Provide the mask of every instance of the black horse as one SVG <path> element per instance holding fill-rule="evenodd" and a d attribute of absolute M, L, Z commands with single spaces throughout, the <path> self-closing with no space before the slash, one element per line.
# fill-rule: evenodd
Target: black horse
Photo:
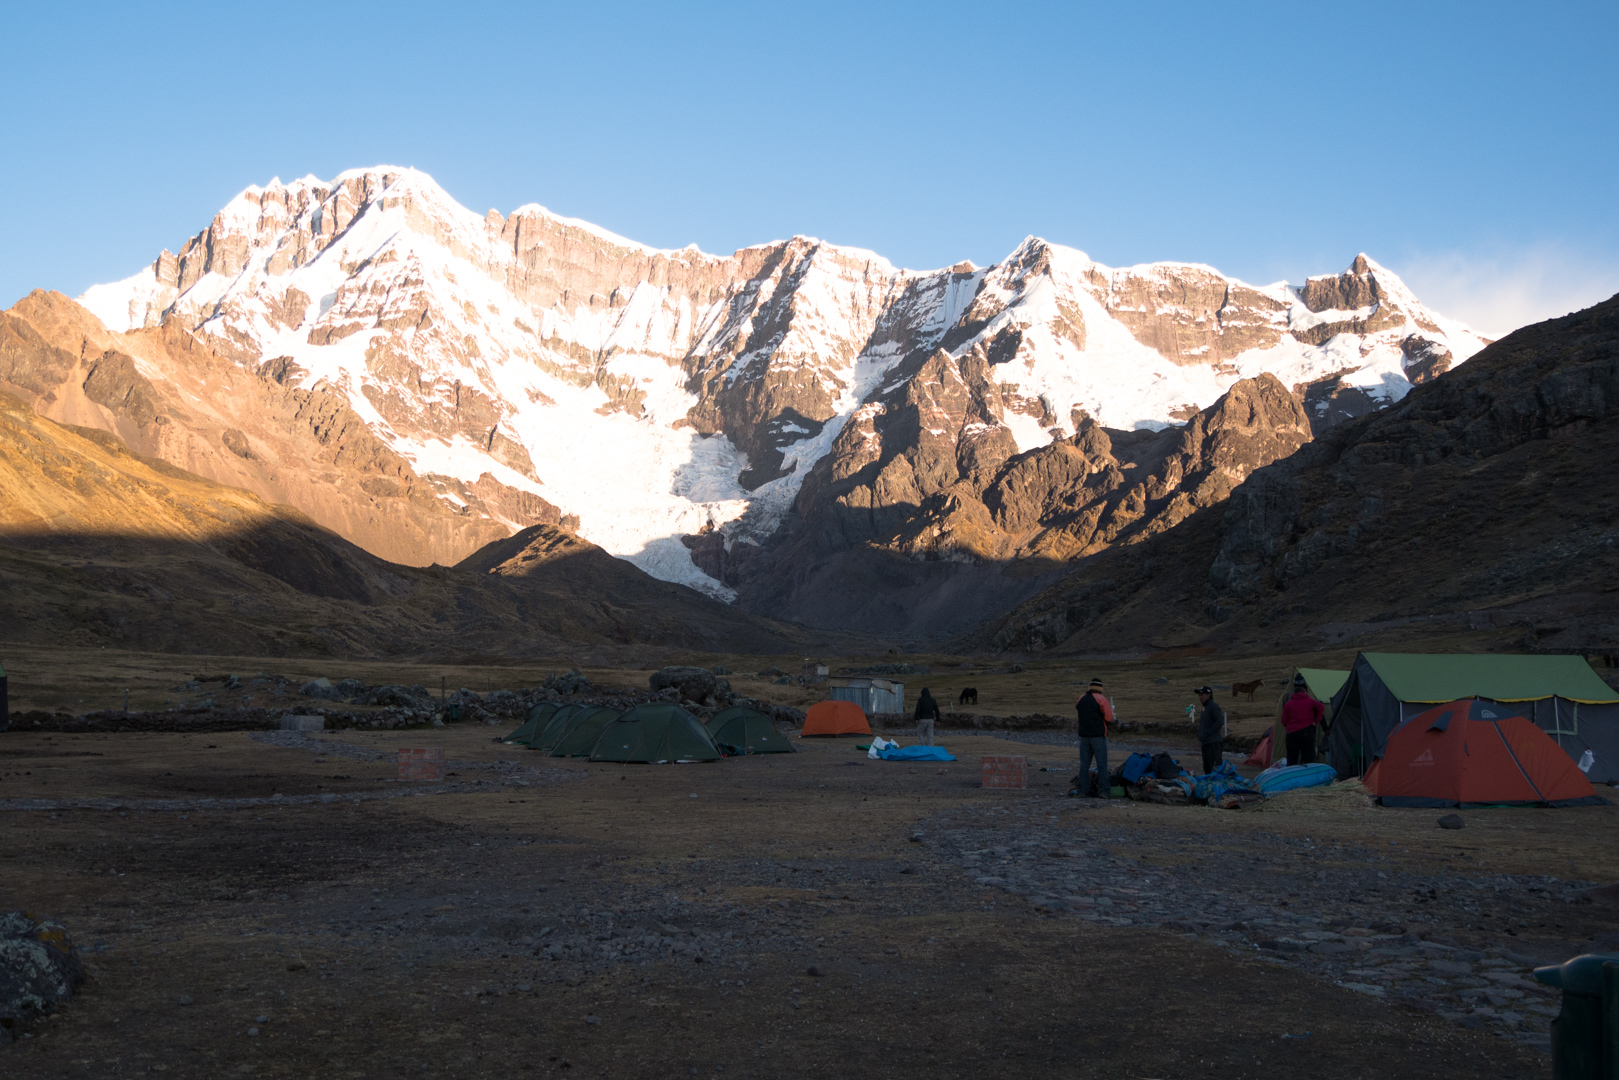
<path fill-rule="evenodd" d="M 969 704 L 977 705 L 978 695 L 978 691 L 973 687 L 967 687 L 962 690 L 959 696 L 958 703 L 962 705 Z"/>

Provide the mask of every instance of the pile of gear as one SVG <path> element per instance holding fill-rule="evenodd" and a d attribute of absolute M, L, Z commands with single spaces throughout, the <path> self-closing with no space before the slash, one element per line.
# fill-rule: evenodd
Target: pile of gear
<path fill-rule="evenodd" d="M 1271 767 L 1252 779 L 1243 776 L 1227 761 L 1202 775 L 1192 775 L 1167 753 L 1150 754 L 1137 752 L 1131 754 L 1120 768 L 1108 777 L 1109 796 L 1170 805 L 1204 805 L 1225 809 L 1239 809 L 1256 804 L 1273 795 L 1299 788 L 1330 784 L 1334 778 L 1333 769 L 1323 764 Z M 1101 793 L 1098 775 L 1090 772 L 1084 777 L 1076 776 L 1071 783 L 1070 796 L 1100 797 Z"/>

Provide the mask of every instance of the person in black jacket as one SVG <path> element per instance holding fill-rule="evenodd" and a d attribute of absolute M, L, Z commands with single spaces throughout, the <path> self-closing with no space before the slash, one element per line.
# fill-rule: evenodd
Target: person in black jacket
<path fill-rule="evenodd" d="M 942 717 L 936 700 L 932 697 L 929 689 L 924 686 L 918 699 L 915 711 L 915 717 L 917 724 L 917 737 L 920 745 L 934 745 L 935 722 Z"/>
<path fill-rule="evenodd" d="M 1203 707 L 1197 723 L 1198 736 L 1202 753 L 1203 774 L 1212 773 L 1223 760 L 1223 742 L 1226 718 L 1222 708 L 1213 698 L 1212 688 L 1206 685 L 1199 687 L 1194 691 Z"/>
<path fill-rule="evenodd" d="M 1107 762 L 1107 725 L 1113 721 L 1113 708 L 1103 692 L 1103 685 L 1100 679 L 1092 679 L 1088 690 L 1076 703 L 1080 757 L 1079 773 L 1076 779 L 1078 792 L 1082 795 L 1088 791 L 1090 763 L 1094 757 L 1098 767 L 1098 791 L 1101 798 L 1109 798 L 1111 784 Z"/>

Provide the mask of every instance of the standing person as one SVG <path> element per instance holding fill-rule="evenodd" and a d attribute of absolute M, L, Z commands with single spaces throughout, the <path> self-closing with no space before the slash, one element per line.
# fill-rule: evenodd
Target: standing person
<path fill-rule="evenodd" d="M 1213 689 L 1205 684 L 1194 691 L 1203 707 L 1196 726 L 1202 753 L 1203 774 L 1212 773 L 1223 760 L 1223 742 L 1226 723 L 1226 717 L 1221 706 L 1213 699 Z"/>
<path fill-rule="evenodd" d="M 1078 740 L 1080 751 L 1080 764 L 1078 778 L 1078 791 L 1083 795 L 1088 789 L 1090 764 L 1094 756 L 1098 768 L 1098 791 L 1101 798 L 1109 798 L 1111 784 L 1107 762 L 1107 725 L 1114 720 L 1113 707 L 1103 692 L 1103 685 L 1100 679 L 1091 679 L 1088 690 L 1076 703 Z"/>
<path fill-rule="evenodd" d="M 1303 674 L 1295 674 L 1293 682 L 1294 692 L 1283 707 L 1282 725 L 1286 733 L 1286 756 L 1289 766 L 1311 764 L 1315 759 L 1317 725 L 1324 720 L 1325 712 L 1324 705 L 1310 694 Z"/>
<path fill-rule="evenodd" d="M 934 746 L 934 736 L 935 722 L 942 717 L 936 700 L 932 697 L 929 689 L 924 686 L 918 699 L 914 715 L 917 725 L 917 737 L 920 745 Z"/>

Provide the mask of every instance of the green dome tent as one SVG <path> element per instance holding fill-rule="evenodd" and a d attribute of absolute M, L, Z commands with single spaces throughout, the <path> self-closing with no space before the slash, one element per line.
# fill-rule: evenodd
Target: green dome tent
<path fill-rule="evenodd" d="M 524 723 L 503 741 L 508 744 L 528 745 L 530 740 L 543 731 L 548 721 L 562 706 L 555 703 L 543 703 L 528 710 Z"/>
<path fill-rule="evenodd" d="M 668 704 L 649 704 L 633 708 L 605 727 L 590 756 L 591 761 L 634 763 L 662 763 L 718 760 L 721 756 L 706 728 L 690 713 L 679 706 Z"/>
<path fill-rule="evenodd" d="M 602 731 L 620 715 L 616 710 L 603 707 L 584 707 L 568 720 L 569 727 L 552 749 L 550 757 L 589 757 Z"/>
<path fill-rule="evenodd" d="M 570 721 L 589 706 L 574 704 L 564 704 L 557 708 L 543 724 L 537 733 L 529 737 L 526 744 L 531 750 L 550 751 L 569 729 Z"/>
<path fill-rule="evenodd" d="M 737 748 L 742 754 L 765 753 L 790 753 L 796 750 L 788 738 L 779 731 L 773 720 L 759 711 L 743 706 L 733 706 L 714 715 L 707 723 L 707 729 L 714 742 Z"/>

